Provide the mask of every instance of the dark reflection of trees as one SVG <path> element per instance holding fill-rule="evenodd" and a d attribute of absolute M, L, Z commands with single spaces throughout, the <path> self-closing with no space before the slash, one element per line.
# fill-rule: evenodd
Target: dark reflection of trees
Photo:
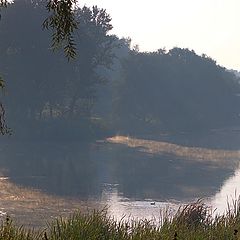
<path fill-rule="evenodd" d="M 172 198 L 177 199 L 201 197 L 208 196 L 215 193 L 220 187 L 223 181 L 233 173 L 228 169 L 224 169 L 210 165 L 177 159 L 170 156 L 154 155 L 141 152 L 140 149 L 131 149 L 121 145 L 108 144 L 58 143 L 39 143 L 14 143 L 3 145 L 0 154 L 0 169 L 5 170 L 11 181 L 24 186 L 36 188 L 54 194 L 68 196 L 76 196 L 83 199 L 100 197 L 102 191 L 103 183 L 119 183 L 119 192 L 122 192 L 124 197 L 139 199 L 153 198 L 162 200 Z"/>
<path fill-rule="evenodd" d="M 36 188 L 52 193 L 62 195 L 76 196 L 77 195 L 84 198 L 90 195 L 98 195 L 100 190 L 98 178 L 97 166 L 91 157 L 91 148 L 89 145 L 80 143 L 70 144 L 27 143 L 27 144 L 21 143 L 23 144 L 11 144 L 11 146 L 5 146 L 2 154 L 1 167 L 8 170 L 8 175 L 11 180 L 19 184 Z"/>
<path fill-rule="evenodd" d="M 125 150 L 124 155 L 122 149 L 119 149 L 119 154 L 116 154 L 117 159 L 116 160 L 117 164 L 116 169 L 116 175 L 120 184 L 122 193 L 125 197 L 141 199 L 146 198 L 167 199 L 172 198 L 176 199 L 205 197 L 214 194 L 220 187 L 223 181 L 232 174 L 231 170 L 217 167 L 197 162 L 186 161 L 182 159 L 177 159 L 173 157 L 148 154 L 142 152 L 138 152 L 133 149 Z"/>

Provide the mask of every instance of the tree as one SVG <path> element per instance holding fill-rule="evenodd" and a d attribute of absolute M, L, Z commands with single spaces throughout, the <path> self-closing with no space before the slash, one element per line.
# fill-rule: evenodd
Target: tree
<path fill-rule="evenodd" d="M 96 7 L 90 8 L 86 7 L 75 9 L 75 18 L 79 22 L 79 26 L 74 36 L 77 48 L 81 53 L 76 56 L 74 61 L 66 62 L 64 55 L 60 52 L 53 53 L 49 48 L 49 41 L 50 37 L 48 32 L 42 32 L 40 27 L 43 20 L 46 16 L 45 6 L 41 1 L 37 2 L 17 0 L 6 11 L 2 13 L 3 17 L 0 27 L 0 37 L 2 40 L 0 44 L 0 67 L 8 76 L 8 95 L 6 105 L 9 110 L 9 123 L 16 129 L 21 125 L 20 131 L 26 126 L 28 130 L 32 129 L 38 129 L 32 125 L 37 124 L 43 126 L 44 121 L 55 122 L 54 127 L 61 122 L 62 126 L 66 129 L 66 125 L 72 125 L 73 121 L 77 124 L 85 119 L 91 119 L 91 110 L 96 100 L 96 87 L 105 81 L 104 77 L 101 73 L 102 69 L 109 68 L 113 59 L 114 55 L 112 51 L 116 44 L 116 37 L 108 34 L 112 27 L 110 17 L 105 10 Z M 28 26 L 22 29 L 21 26 Z"/>
<path fill-rule="evenodd" d="M 119 122 L 120 127 L 131 133 L 142 131 L 144 130 L 149 133 L 157 130 L 174 131 L 194 131 L 212 128 L 216 128 L 238 123 L 239 119 L 239 94 L 240 90 L 239 79 L 234 75 L 221 66 L 217 65 L 215 61 L 205 55 L 199 56 L 193 51 L 186 49 L 174 48 L 167 52 L 162 50 L 155 52 L 148 53 L 132 51 L 129 58 L 123 62 L 123 78 L 118 88 L 118 100 L 115 105 L 115 110 L 116 122 Z"/>
<path fill-rule="evenodd" d="M 116 38 L 115 36 L 108 35 L 108 33 L 112 28 L 111 19 L 104 9 L 100 9 L 95 6 L 91 8 L 85 7 L 76 11 L 76 17 L 79 23 L 79 28 L 76 34 L 77 44 L 77 48 L 81 53 L 73 64 L 72 75 L 69 76 L 68 90 L 69 92 L 68 96 L 71 97 L 69 104 L 69 114 L 72 118 L 75 115 L 82 115 L 89 116 L 96 98 L 95 92 L 96 86 L 104 81 L 103 76 L 100 76 L 99 71 L 102 68 L 108 68 L 112 65 L 112 60 L 114 56 L 112 51 L 115 46 Z"/>
<path fill-rule="evenodd" d="M 48 0 L 46 4 L 46 8 L 49 13 L 49 15 L 43 23 L 43 27 L 47 29 L 52 29 L 53 32 L 52 37 L 52 49 L 58 49 L 63 48 L 66 56 L 69 60 L 76 56 L 76 50 L 74 41 L 73 36 L 74 31 L 77 29 L 77 22 L 74 16 L 74 10 L 76 6 L 77 0 Z M 6 124 L 5 117 L 5 110 L 2 103 L 0 103 L 0 133 L 4 135 L 10 133 L 10 130 Z M 0 9 L 5 8 L 10 4 L 8 0 L 0 0 Z M 4 82 L 1 76 L 0 83 L 0 88 L 4 88 Z M 0 18 L 1 20 L 1 13 Z"/>
<path fill-rule="evenodd" d="M 52 38 L 52 45 L 53 49 L 58 49 L 63 48 L 66 56 L 69 59 L 76 57 L 76 50 L 74 41 L 73 36 L 74 32 L 77 28 L 78 23 L 74 15 L 74 11 L 77 6 L 77 0 L 46 0 L 46 9 L 50 15 L 43 21 L 43 27 L 47 29 L 51 29 L 53 31 Z M 0 0 L 0 10 L 7 7 L 11 4 L 8 0 Z M 37 3 L 37 1 L 35 0 L 33 2 Z"/>

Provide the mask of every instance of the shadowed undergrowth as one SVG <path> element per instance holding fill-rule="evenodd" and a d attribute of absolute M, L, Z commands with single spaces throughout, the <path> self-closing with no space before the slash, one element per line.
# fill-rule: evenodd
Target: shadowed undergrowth
<path fill-rule="evenodd" d="M 76 213 L 66 218 L 59 218 L 46 225 L 45 229 L 41 230 L 30 230 L 26 228 L 17 226 L 7 217 L 2 223 L 0 227 L 0 240 L 10 240 L 14 239 L 21 240 L 94 240 L 112 240 L 116 239 L 123 240 L 155 240 L 159 239 L 168 240 L 176 240 L 181 239 L 186 240 L 190 239 L 205 240 L 211 240 L 230 239 L 228 240 L 240 239 L 240 205 L 238 200 L 234 202 L 225 215 L 217 215 L 208 207 L 200 201 L 195 203 L 180 207 L 174 215 L 170 215 L 169 211 L 163 211 L 158 222 L 155 220 L 140 219 L 136 220 L 132 219 L 124 219 L 117 221 L 107 215 L 107 211 L 105 209 L 101 211 L 93 211 L 86 214 Z"/>

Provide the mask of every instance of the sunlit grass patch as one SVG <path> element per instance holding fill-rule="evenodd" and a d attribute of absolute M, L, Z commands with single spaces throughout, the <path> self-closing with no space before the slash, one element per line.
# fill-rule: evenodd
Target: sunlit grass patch
<path fill-rule="evenodd" d="M 227 150 L 217 149 L 210 149 L 198 147 L 189 147 L 162 141 L 148 140 L 135 138 L 127 136 L 119 136 L 107 138 L 107 142 L 112 143 L 122 144 L 132 148 L 137 148 L 141 149 L 141 151 L 152 154 L 164 154 L 176 156 L 184 159 L 190 161 L 200 162 L 204 162 L 212 164 L 215 166 L 220 166 L 226 168 L 233 169 L 239 165 L 240 151 Z"/>

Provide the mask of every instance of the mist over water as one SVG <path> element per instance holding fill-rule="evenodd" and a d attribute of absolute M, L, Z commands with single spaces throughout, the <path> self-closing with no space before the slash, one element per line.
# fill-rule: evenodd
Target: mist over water
<path fill-rule="evenodd" d="M 240 151 L 240 83 L 239 72 L 227 69 L 205 54 L 199 55 L 192 49 L 175 47 L 168 50 L 164 48 L 151 52 L 141 52 L 137 46 L 132 47 L 131 38 L 120 38 L 112 33 L 113 28 L 111 14 L 97 6 L 89 7 L 78 7 L 73 11 L 62 11 L 59 15 L 70 14 L 69 24 L 63 22 L 64 16 L 54 19 L 46 10 L 45 1 L 17 0 L 6 8 L 1 8 L 0 35 L 0 87 L 6 86 L 0 100 L 0 133 L 13 133 L 0 139 L 0 214 L 3 218 L 8 214 L 20 223 L 38 227 L 60 215 L 66 216 L 78 210 L 85 212 L 91 209 L 100 209 L 106 207 L 110 216 L 119 219 L 123 217 L 147 218 L 158 217 L 163 208 L 168 207 L 173 212 L 182 204 L 193 202 L 200 198 L 221 213 L 225 211 L 228 198 L 237 197 L 240 191 L 238 187 Z M 56 1 L 51 12 L 60 4 L 66 4 L 62 1 Z M 65 33 L 66 25 L 75 31 Z M 70 62 L 66 57 L 76 56 Z M 43 22 L 48 29 L 42 30 Z M 51 51 L 55 46 L 57 51 Z"/>
<path fill-rule="evenodd" d="M 229 206 L 233 207 L 235 203 L 235 202 L 239 200 L 240 192 L 239 184 L 240 178 L 240 168 L 238 167 L 235 171 L 233 175 L 229 178 L 224 181 L 220 189 L 211 200 L 210 203 L 213 207 L 214 208 L 216 208 L 216 212 L 219 214 L 223 214 L 227 211 L 229 210 Z"/>
<path fill-rule="evenodd" d="M 227 208 L 227 200 L 238 195 L 239 191 L 238 185 L 239 171 L 239 151 L 235 150 L 212 149 L 201 147 L 191 147 L 159 140 L 149 140 L 118 136 L 101 141 L 91 143 L 75 142 L 68 143 L 36 142 L 6 143 L 2 145 L 0 162 L 1 176 L 1 196 L 0 200 L 2 213 L 11 215 L 27 225 L 27 218 L 35 216 L 32 226 L 41 226 L 44 221 L 62 214 L 66 215 L 78 209 L 85 211 L 89 209 L 107 207 L 110 215 L 120 220 L 123 216 L 133 218 L 153 218 L 158 219 L 163 209 L 167 208 L 174 212 L 180 205 L 193 202 L 201 197 L 209 205 L 218 209 L 218 213 L 223 213 Z M 37 219 L 40 215 L 41 220 Z"/>

